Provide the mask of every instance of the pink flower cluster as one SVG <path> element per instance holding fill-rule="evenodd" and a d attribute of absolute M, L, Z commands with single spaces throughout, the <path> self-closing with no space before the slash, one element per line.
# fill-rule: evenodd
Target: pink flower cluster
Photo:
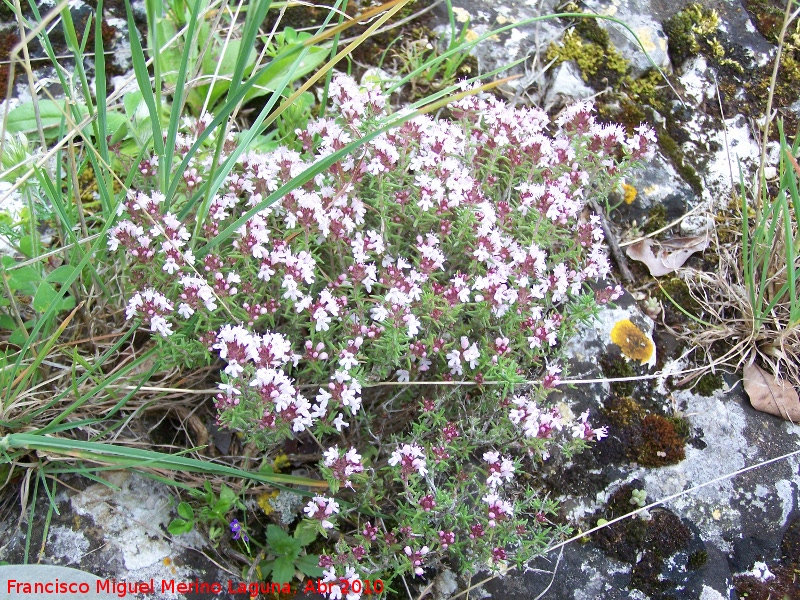
<path fill-rule="evenodd" d="M 350 476 L 363 472 L 364 468 L 361 462 L 361 456 L 354 447 L 343 453 L 335 446 L 328 449 L 324 454 L 323 464 L 332 471 L 334 477 L 344 486 L 352 489 L 353 485 Z"/>
<path fill-rule="evenodd" d="M 133 286 L 126 314 L 166 339 L 176 334 L 191 350 L 215 353 L 224 364 L 216 400 L 220 424 L 241 431 L 263 448 L 310 430 L 319 440 L 350 435 L 346 429 L 363 418 L 365 384 L 395 378 L 401 382 L 535 378 L 542 383 L 529 394 L 504 399 L 508 430 L 518 427 L 529 441 L 548 440 L 563 430 L 577 440 L 599 440 L 607 433 L 590 425 L 587 412 L 575 421 L 540 400 L 561 382 L 560 345 L 593 310 L 619 296 L 620 286 L 590 286 L 611 272 L 599 218 L 586 212 L 587 199 L 610 191 L 633 163 L 651 158 L 655 137 L 645 126 L 628 135 L 622 127 L 597 123 L 587 102 L 566 109 L 554 122 L 540 109 L 513 107 L 491 96 L 472 95 L 452 103 L 450 120 L 417 115 L 346 153 L 341 149 L 374 133 L 388 119 L 386 98 L 377 90 L 360 88 L 351 78 L 337 74 L 328 89 L 335 117 L 312 120 L 293 146 L 243 153 L 208 203 L 198 202 L 182 224 L 164 194 L 154 190 L 158 158 L 146 158 L 139 166 L 142 189 L 129 192 L 108 240 L 109 249 L 125 256 Z M 357 564 L 378 541 L 394 548 L 396 560 L 419 576 L 436 553 L 469 541 L 488 544 L 487 561 L 499 563 L 515 552 L 503 536 L 522 525 L 511 499 L 515 468 L 512 458 L 490 450 L 483 453 L 489 471 L 479 493 L 478 520 L 460 528 L 443 521 L 421 545 L 408 525 L 383 533 L 369 523 L 347 558 Z M 398 441 L 388 459 L 415 509 L 433 519 L 448 518 L 445 497 L 432 483 L 451 466 L 470 429 L 447 413 L 435 440 Z M 322 465 L 338 484 L 353 490 L 353 477 L 365 471 L 357 448 L 325 450 Z M 199 198 L 212 157 L 206 149 L 193 158 L 179 188 L 176 204 Z M 359 578 L 354 566 L 326 559 L 325 582 L 336 583 L 330 597 L 355 600 L 359 595 L 344 592 L 344 582 Z M 340 505 L 333 499 L 318 495 L 305 508 L 306 516 L 330 530 Z M 212 120 L 206 116 L 187 122 L 176 143 L 176 156 L 184 155 Z M 278 198 L 274 192 L 323 163 L 329 166 Z M 447 400 L 423 401 L 426 413 L 441 411 Z M 220 163 L 236 148 L 232 136 L 223 145 Z"/>
<path fill-rule="evenodd" d="M 333 529 L 334 525 L 328 518 L 339 512 L 339 505 L 334 499 L 321 496 L 316 496 L 305 506 L 304 511 L 309 519 L 314 519 L 318 520 L 324 529 Z"/>

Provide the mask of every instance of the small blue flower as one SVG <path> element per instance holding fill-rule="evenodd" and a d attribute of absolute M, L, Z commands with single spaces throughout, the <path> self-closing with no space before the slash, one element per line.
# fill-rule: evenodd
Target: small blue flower
<path fill-rule="evenodd" d="M 233 519 L 230 523 L 230 528 L 233 535 L 232 539 L 237 540 L 241 538 L 245 543 L 249 542 L 249 538 L 247 534 L 242 531 L 242 527 L 237 519 Z"/>

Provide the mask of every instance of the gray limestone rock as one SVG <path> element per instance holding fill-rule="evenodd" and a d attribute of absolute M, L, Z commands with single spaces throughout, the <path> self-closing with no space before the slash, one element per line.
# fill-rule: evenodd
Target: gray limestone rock
<path fill-rule="evenodd" d="M 654 16 L 649 2 L 625 0 L 589 0 L 586 4 L 587 12 L 614 18 L 624 22 L 633 32 L 616 22 L 606 19 L 598 19 L 597 23 L 607 31 L 614 46 L 630 64 L 632 75 L 636 77 L 654 66 L 668 72 L 671 68 L 668 52 L 667 37 L 660 22 Z"/>

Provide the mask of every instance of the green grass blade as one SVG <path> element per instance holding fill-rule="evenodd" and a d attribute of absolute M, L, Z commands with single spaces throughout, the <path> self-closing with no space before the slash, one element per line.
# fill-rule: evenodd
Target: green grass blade
<path fill-rule="evenodd" d="M 150 79 L 146 64 L 146 60 L 144 52 L 137 34 L 137 30 L 129 0 L 125 0 L 131 50 L 131 58 L 137 82 L 148 110 L 153 131 L 152 137 L 155 151 L 159 157 L 164 157 L 164 146 L 163 137 L 159 134 L 161 130 L 160 115 L 160 102 L 158 105 L 153 90 L 153 84 Z M 160 165 L 161 170 L 167 166 Z M 160 90 L 158 90 L 159 98 L 160 100 Z"/>
<path fill-rule="evenodd" d="M 34 450 L 99 462 L 111 462 L 116 465 L 128 467 L 138 466 L 171 471 L 183 471 L 212 474 L 231 477 L 237 477 L 262 483 L 306 486 L 316 488 L 328 488 L 327 482 L 298 476 L 273 473 L 250 472 L 210 462 L 137 448 L 131 448 L 101 443 L 45 436 L 27 433 L 12 433 L 0 438 L 0 450 L 5 452 L 11 449 Z"/>
<path fill-rule="evenodd" d="M 201 0 L 194 0 L 194 4 L 190 11 L 184 47 L 178 72 L 173 101 L 170 112 L 166 139 L 164 149 L 164 162 L 168 165 L 172 165 L 176 139 L 183 113 L 185 102 L 188 92 L 185 88 L 186 78 L 195 38 L 196 27 L 199 20 L 199 12 Z M 171 169 L 166 169 L 164 176 L 164 189 L 168 188 L 170 183 Z"/>
<path fill-rule="evenodd" d="M 95 139 L 101 157 L 105 163 L 109 164 L 108 143 L 106 135 L 107 129 L 107 109 L 105 55 L 104 44 L 102 32 L 103 26 L 103 0 L 98 0 L 96 11 L 95 28 L 95 80 L 97 123 L 97 133 Z"/>
<path fill-rule="evenodd" d="M 240 45 L 239 52 L 235 63 L 230 87 L 228 89 L 228 97 L 234 95 L 243 79 L 249 55 L 255 45 L 261 24 L 263 23 L 272 4 L 271 0 L 256 0 L 255 2 L 251 1 L 246 8 L 246 17 L 242 35 L 242 42 Z"/>

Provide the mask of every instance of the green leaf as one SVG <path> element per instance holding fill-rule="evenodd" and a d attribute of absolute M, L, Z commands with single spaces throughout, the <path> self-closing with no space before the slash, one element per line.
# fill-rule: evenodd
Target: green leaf
<path fill-rule="evenodd" d="M 12 317 L 6 314 L 0 314 L 0 329 L 12 330 L 16 327 L 16 323 Z"/>
<path fill-rule="evenodd" d="M 294 538 L 299 542 L 302 547 L 308 546 L 310 544 L 316 539 L 318 532 L 317 525 L 314 521 L 304 520 L 297 527 L 294 534 Z"/>
<path fill-rule="evenodd" d="M 261 572 L 261 577 L 266 578 L 268 574 L 272 572 L 274 566 L 275 560 L 266 560 L 259 563 L 259 568 Z"/>
<path fill-rule="evenodd" d="M 189 504 L 185 502 L 181 502 L 177 507 L 177 512 L 179 516 L 186 520 L 194 520 L 194 512 L 192 508 Z"/>
<path fill-rule="evenodd" d="M 216 35 L 212 35 L 211 49 L 204 55 L 202 63 L 202 72 L 210 77 L 217 73 L 209 99 L 209 106 L 213 107 L 231 85 L 230 78 L 234 72 L 238 55 L 241 47 L 241 40 L 229 40 L 226 47 L 225 41 Z M 209 90 L 209 85 L 197 86 L 198 95 L 204 100 Z M 251 67 L 255 60 L 256 52 L 254 48 L 248 54 L 247 63 Z"/>
<path fill-rule="evenodd" d="M 294 564 L 302 573 L 309 577 L 321 577 L 323 574 L 323 569 L 319 565 L 319 555 L 311 554 L 301 556 L 295 560 Z"/>
<path fill-rule="evenodd" d="M 106 116 L 106 127 L 105 136 L 111 136 L 112 140 L 118 137 L 127 130 L 128 120 L 127 116 L 121 113 L 114 111 L 109 111 Z"/>
<path fill-rule="evenodd" d="M 26 266 L 14 270 L 10 273 L 9 280 L 9 287 L 13 290 L 19 291 L 25 294 L 31 295 L 35 294 L 38 286 L 42 281 L 41 276 L 32 266 Z"/>
<path fill-rule="evenodd" d="M 63 284 L 74 272 L 74 267 L 70 265 L 62 265 L 51 272 L 45 277 L 45 281 L 52 283 L 58 283 Z"/>
<path fill-rule="evenodd" d="M 290 55 L 280 59 L 274 59 L 257 79 L 254 86 L 245 96 L 245 103 L 251 99 L 271 93 L 277 89 L 285 75 L 296 59 L 297 55 Z M 291 83 L 313 71 L 328 57 L 328 51 L 323 48 L 312 46 L 308 50 L 305 56 L 292 73 L 288 83 Z M 292 47 L 287 45 L 287 49 Z M 298 43 L 297 47 L 302 46 Z"/>
<path fill-rule="evenodd" d="M 164 81 L 174 85 L 177 80 L 178 72 L 180 67 L 183 48 L 185 41 L 180 37 L 176 42 L 160 52 L 159 59 L 161 62 Z M 159 19 L 156 26 L 159 31 L 159 40 L 163 43 L 173 38 L 177 31 L 175 25 L 168 19 Z"/>
<path fill-rule="evenodd" d="M 142 93 L 139 91 L 133 91 L 125 94 L 123 98 L 123 103 L 126 115 L 129 120 L 133 120 L 136 115 L 140 105 L 144 102 Z"/>
<path fill-rule="evenodd" d="M 33 300 L 33 309 L 39 312 L 45 312 L 50 306 L 60 296 L 53 286 L 43 280 L 39 285 Z"/>
<path fill-rule="evenodd" d="M 288 583 L 293 579 L 295 572 L 294 559 L 285 556 L 283 556 L 276 559 L 275 560 L 272 573 L 272 580 L 277 583 Z"/>
<path fill-rule="evenodd" d="M 57 136 L 61 123 L 65 120 L 64 113 L 68 112 L 69 108 L 64 100 L 55 101 L 51 100 L 39 100 L 38 104 L 42 127 L 47 138 L 49 139 Z M 36 112 L 33 102 L 29 101 L 8 112 L 7 131 L 14 133 L 18 132 L 29 133 L 38 132 Z M 88 110 L 84 104 L 77 104 L 78 108 L 82 117 L 88 114 Z"/>
<path fill-rule="evenodd" d="M 296 539 L 291 537 L 282 529 L 276 525 L 270 524 L 267 529 L 267 540 L 268 544 L 274 553 L 280 556 L 295 558 L 299 555 L 302 545 Z"/>
<path fill-rule="evenodd" d="M 229 487 L 224 484 L 223 483 L 220 492 L 219 500 L 215 503 L 214 510 L 218 512 L 222 515 L 226 514 L 234 505 L 237 499 L 236 495 Z"/>
<path fill-rule="evenodd" d="M 168 532 L 173 535 L 178 535 L 189 532 L 193 529 L 194 525 L 193 521 L 189 521 L 179 518 L 178 518 L 171 521 L 168 526 Z"/>
<path fill-rule="evenodd" d="M 26 329 L 22 328 L 15 328 L 11 334 L 8 339 L 8 343 L 18 346 L 23 347 L 28 339 L 28 335 Z"/>
<path fill-rule="evenodd" d="M 32 258 L 36 255 L 36 247 L 37 245 L 33 237 L 29 235 L 27 235 L 20 238 L 19 243 L 19 247 L 21 252 L 27 257 Z"/>
<path fill-rule="evenodd" d="M 75 299 L 72 295 L 65 295 L 61 300 L 58 306 L 58 310 L 61 311 L 69 310 L 75 307 L 76 304 Z"/>

